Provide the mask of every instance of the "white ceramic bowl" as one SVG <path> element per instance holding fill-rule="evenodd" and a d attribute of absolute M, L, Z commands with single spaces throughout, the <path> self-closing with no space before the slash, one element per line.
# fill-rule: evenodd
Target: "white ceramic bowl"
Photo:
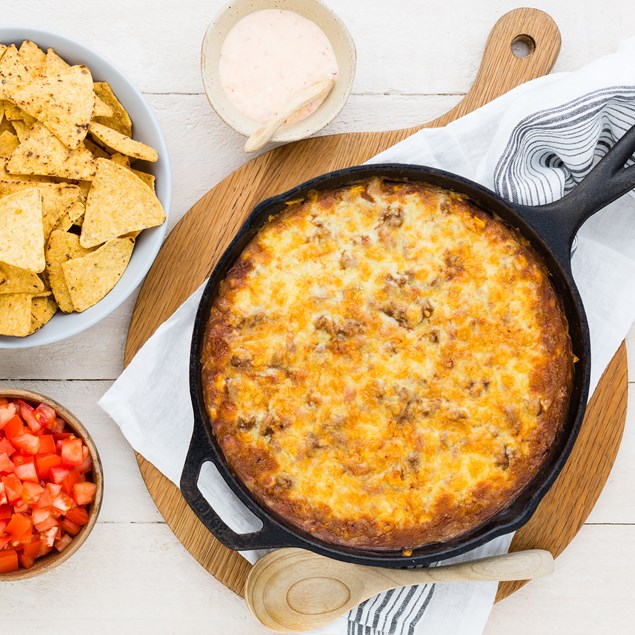
<path fill-rule="evenodd" d="M 228 33 L 239 20 L 252 12 L 265 9 L 283 9 L 293 11 L 312 21 L 320 27 L 332 44 L 337 61 L 339 70 L 335 85 L 325 100 L 315 112 L 301 121 L 280 127 L 273 137 L 271 142 L 284 143 L 299 140 L 313 135 L 333 120 L 340 112 L 347 100 L 352 88 L 356 64 L 356 53 L 354 43 L 344 23 L 327 7 L 317 0 L 236 0 L 222 10 L 209 25 L 203 40 L 201 52 L 201 67 L 203 84 L 210 104 L 225 123 L 242 135 L 249 136 L 262 126 L 244 115 L 230 102 L 222 88 L 218 70 L 221 47 Z"/>
<path fill-rule="evenodd" d="M 168 216 L 170 206 L 172 185 L 169 159 L 166 144 L 153 112 L 141 94 L 117 67 L 93 50 L 64 36 L 46 31 L 17 26 L 9 27 L 0 27 L 0 43 L 20 45 L 23 40 L 33 40 L 43 51 L 50 47 L 70 64 L 85 64 L 91 70 L 94 81 L 107 81 L 131 117 L 133 124 L 133 137 L 155 148 L 159 155 L 159 161 L 153 164 L 146 164 L 145 169 L 156 177 L 156 193 Z M 164 240 L 167 229 L 167 219 L 164 224 L 144 231 L 139 237 L 126 271 L 116 286 L 98 303 L 82 313 L 64 314 L 59 311 L 48 324 L 33 334 L 23 338 L 0 336 L 0 349 L 28 348 L 53 343 L 75 335 L 93 326 L 112 312 L 126 300 L 142 281 L 150 268 Z"/>

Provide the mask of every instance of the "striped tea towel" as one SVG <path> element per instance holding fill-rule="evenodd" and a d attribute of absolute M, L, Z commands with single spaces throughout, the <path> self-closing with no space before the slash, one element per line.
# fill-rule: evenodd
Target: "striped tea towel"
<path fill-rule="evenodd" d="M 528 204 L 546 203 L 561 197 L 575 185 L 635 120 L 635 39 L 625 42 L 616 54 L 604 57 L 576 72 L 551 75 L 525 84 L 443 129 L 424 129 L 376 157 L 373 161 L 417 163 L 434 166 L 469 177 L 513 200 Z M 190 339 L 201 287 L 157 331 L 99 403 L 119 425 L 133 447 L 178 485 L 192 430 L 188 375 Z M 635 319 L 635 202 L 627 195 L 590 219 L 580 231 L 572 266 L 590 321 L 593 359 L 591 391 Z M 494 601 L 496 583 L 426 585 L 392 591 L 371 599 L 319 632 L 333 635 L 477 635 L 482 632 Z M 204 466 L 198 486 L 233 530 L 245 533 L 259 528 L 251 515 L 233 495 L 211 464 Z M 505 536 L 455 560 L 469 559 L 507 551 L 511 536 Z M 260 555 L 252 552 L 243 555 L 253 561 Z M 172 398 L 167 401 L 162 397 L 168 392 Z"/>

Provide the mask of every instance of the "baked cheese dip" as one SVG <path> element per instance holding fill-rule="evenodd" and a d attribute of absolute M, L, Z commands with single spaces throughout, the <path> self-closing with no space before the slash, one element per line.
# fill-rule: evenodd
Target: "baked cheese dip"
<path fill-rule="evenodd" d="M 213 430 L 229 466 L 262 505 L 295 528 L 330 543 L 372 550 L 405 550 L 454 538 L 482 524 L 514 499 L 540 469 L 565 418 L 573 377 L 573 359 L 565 314 L 544 266 L 523 237 L 458 194 L 421 184 L 397 183 L 374 178 L 353 186 L 310 195 L 269 220 L 242 253 L 222 284 L 210 312 L 202 358 L 206 405 Z"/>

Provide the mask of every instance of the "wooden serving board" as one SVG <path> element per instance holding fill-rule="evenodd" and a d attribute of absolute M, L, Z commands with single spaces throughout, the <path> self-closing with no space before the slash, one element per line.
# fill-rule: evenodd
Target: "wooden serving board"
<path fill-rule="evenodd" d="M 504 15 L 491 31 L 474 85 L 461 102 L 448 113 L 427 124 L 408 129 L 384 132 L 343 134 L 314 138 L 277 148 L 252 159 L 209 191 L 183 218 L 169 235 L 143 285 L 131 320 L 125 354 L 126 365 L 154 332 L 209 275 L 216 262 L 255 204 L 261 200 L 324 172 L 361 163 L 424 127 L 443 126 L 470 112 L 522 83 L 548 73 L 557 59 L 561 42 L 559 31 L 553 20 L 541 10 L 522 8 Z M 592 509 L 606 481 L 619 447 L 625 421 L 627 393 L 627 369 L 625 347 L 623 343 L 603 377 L 591 401 L 580 436 L 565 469 L 528 524 L 516 533 L 511 550 L 533 547 L 547 549 L 557 556 L 571 542 Z M 245 580 L 251 565 L 237 553 L 226 548 L 213 537 L 190 509 L 177 488 L 141 456 L 137 455 L 141 472 L 150 493 L 165 519 L 184 546 L 206 569 L 231 590 L 242 595 Z M 518 40 L 528 43 L 531 53 L 522 59 L 513 55 L 511 44 Z M 521 586 L 522 582 L 500 584 L 498 599 L 505 597 Z"/>

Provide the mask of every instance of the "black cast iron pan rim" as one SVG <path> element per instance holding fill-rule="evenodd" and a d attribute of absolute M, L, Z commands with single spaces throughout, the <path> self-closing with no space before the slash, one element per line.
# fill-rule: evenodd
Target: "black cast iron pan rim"
<path fill-rule="evenodd" d="M 621 169 L 635 147 L 634 127 L 571 193 L 554 203 L 540 207 L 529 207 L 510 203 L 486 188 L 463 177 L 430 167 L 406 164 L 370 164 L 342 169 L 316 177 L 286 192 L 263 201 L 254 208 L 215 267 L 203 293 L 195 320 L 190 361 L 190 385 L 195 421 L 193 435 L 181 480 L 181 490 L 188 503 L 208 529 L 225 545 L 236 550 L 243 550 L 293 546 L 302 547 L 330 557 L 354 563 L 387 567 L 404 567 L 428 564 L 467 552 L 497 537 L 515 530 L 527 522 L 565 465 L 581 426 L 587 401 L 590 370 L 590 344 L 584 309 L 571 274 L 569 256 L 571 243 L 579 226 L 591 215 L 635 186 L 635 169 Z M 389 180 L 427 182 L 466 194 L 475 203 L 489 212 L 500 216 L 528 239 L 545 262 L 564 304 L 570 324 L 576 331 L 572 337 L 574 352 L 580 359 L 575 368 L 573 390 L 566 423 L 548 461 L 548 469 L 541 470 L 513 501 L 484 524 L 452 540 L 417 548 L 407 557 L 398 552 L 363 550 L 326 543 L 288 525 L 256 500 L 230 469 L 211 431 L 203 399 L 200 356 L 208 315 L 219 284 L 249 241 L 270 216 L 282 210 L 287 202 L 303 198 L 309 191 L 331 189 L 372 177 L 381 176 Z M 197 483 L 201 467 L 207 461 L 212 461 L 232 492 L 264 523 L 260 530 L 247 534 L 237 534 L 224 523 L 198 490 Z"/>

